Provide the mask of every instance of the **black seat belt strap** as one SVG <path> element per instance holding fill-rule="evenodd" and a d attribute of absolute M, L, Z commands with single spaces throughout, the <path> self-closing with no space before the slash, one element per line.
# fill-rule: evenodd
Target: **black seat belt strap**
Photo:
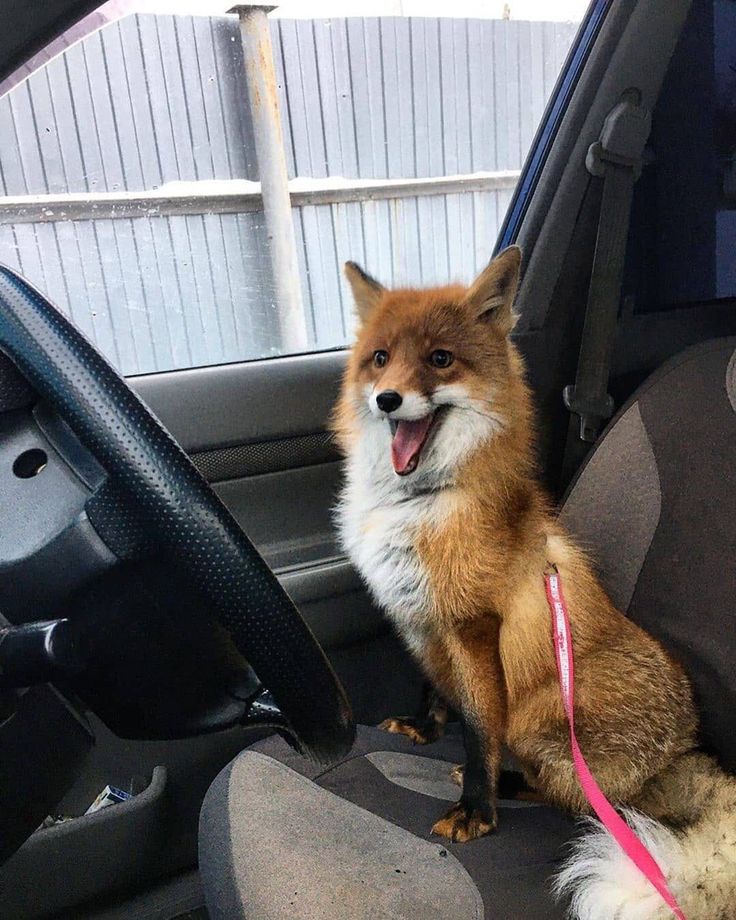
<path fill-rule="evenodd" d="M 594 442 L 604 421 L 611 417 L 614 407 L 608 388 L 611 358 L 616 329 L 634 183 L 640 174 L 643 149 L 651 129 L 651 115 L 640 103 L 638 91 L 629 91 L 606 117 L 599 141 L 589 147 L 585 165 L 592 175 L 604 179 L 595 251 L 575 381 L 564 389 L 564 401 L 572 416 L 564 464 L 565 470 L 572 473 L 571 462 Z"/>

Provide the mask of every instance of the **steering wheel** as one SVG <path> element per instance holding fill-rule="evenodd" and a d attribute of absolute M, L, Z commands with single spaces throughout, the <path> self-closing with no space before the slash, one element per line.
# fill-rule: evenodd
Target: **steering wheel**
<path fill-rule="evenodd" d="M 0 365 L 0 411 L 4 392 L 32 391 L 17 410 L 0 415 L 48 444 L 42 455 L 63 469 L 71 491 L 67 524 L 46 534 L 47 518 L 55 514 L 41 507 L 23 510 L 23 527 L 36 514 L 45 538 L 28 541 L 29 551 L 5 559 L 0 535 L 0 611 L 13 623 L 0 630 L 0 687 L 17 687 L 49 681 L 73 704 L 77 697 L 124 737 L 165 738 L 194 734 L 236 724 L 274 724 L 305 754 L 325 763 L 344 755 L 352 745 L 355 731 L 349 703 L 319 644 L 261 556 L 177 443 L 105 358 L 49 301 L 14 271 L 0 265 L 0 350 L 13 364 Z M 53 576 L 53 586 L 39 595 L 38 580 L 45 559 L 65 570 Z M 43 623 L 26 622 L 41 612 Z"/>

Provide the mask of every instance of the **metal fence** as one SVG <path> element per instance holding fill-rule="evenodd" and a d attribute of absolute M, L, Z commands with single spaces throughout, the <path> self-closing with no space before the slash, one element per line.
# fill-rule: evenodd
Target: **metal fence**
<path fill-rule="evenodd" d="M 247 359 L 281 352 L 263 219 L 257 203 L 257 171 L 237 20 L 134 15 L 74 45 L 0 101 L 0 259 L 18 268 L 59 303 L 126 374 Z M 293 211 L 311 345 L 320 348 L 344 344 L 351 331 L 351 307 L 339 270 L 345 258 L 358 259 L 386 283 L 429 283 L 470 277 L 489 255 L 524 156 L 575 31 L 573 24 L 384 18 L 271 22 L 286 151 L 293 188 Z M 401 183 L 392 180 L 457 177 L 448 181 Z"/>

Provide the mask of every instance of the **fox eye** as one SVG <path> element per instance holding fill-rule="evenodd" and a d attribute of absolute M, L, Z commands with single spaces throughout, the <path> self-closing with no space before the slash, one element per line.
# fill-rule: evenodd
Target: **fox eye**
<path fill-rule="evenodd" d="M 453 363 L 453 354 L 449 351 L 442 349 L 437 349 L 432 352 L 430 356 L 430 363 L 434 366 L 440 368 L 447 368 Z"/>
<path fill-rule="evenodd" d="M 387 364 L 389 356 L 387 351 L 383 350 L 376 350 L 373 355 L 373 362 L 376 367 L 381 368 Z"/>

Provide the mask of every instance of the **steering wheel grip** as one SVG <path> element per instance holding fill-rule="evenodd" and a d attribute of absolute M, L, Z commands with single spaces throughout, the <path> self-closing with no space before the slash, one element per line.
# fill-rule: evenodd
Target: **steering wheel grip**
<path fill-rule="evenodd" d="M 88 515 L 101 538 L 120 559 L 142 558 L 152 550 L 169 557 L 179 577 L 189 577 L 206 599 L 211 613 L 272 695 L 305 753 L 326 763 L 346 754 L 354 739 L 354 725 L 349 704 L 341 686 L 315 637 L 261 556 L 173 438 L 95 347 L 42 295 L 15 272 L 0 265 L 0 346 L 40 397 L 58 413 L 110 477 L 87 504 Z"/>

